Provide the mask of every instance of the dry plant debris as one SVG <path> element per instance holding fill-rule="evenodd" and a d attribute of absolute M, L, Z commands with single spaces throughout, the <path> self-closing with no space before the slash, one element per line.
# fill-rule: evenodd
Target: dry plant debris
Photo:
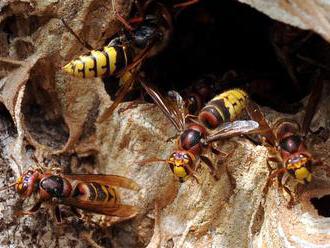
<path fill-rule="evenodd" d="M 204 164 L 197 171 L 200 183 L 193 180 L 180 184 L 174 177 L 168 167 L 162 163 L 141 166 L 137 162 L 152 157 L 167 158 L 176 146 L 175 140 L 169 138 L 175 136 L 175 129 L 157 107 L 147 102 L 122 112 L 117 111 L 103 123 L 96 123 L 97 116 L 112 102 L 106 90 L 107 86 L 102 79 L 78 79 L 65 75 L 60 68 L 75 57 L 88 51 L 66 28 L 59 18 L 63 18 L 77 35 L 95 48 L 101 48 L 121 27 L 112 10 L 112 1 L 77 1 L 23 1 L 0 1 L 0 186 L 7 185 L 17 178 L 20 170 L 24 170 L 35 163 L 30 156 L 34 153 L 38 160 L 47 163 L 55 161 L 68 173 L 101 173 L 121 175 L 135 180 L 141 187 L 139 193 L 121 190 L 123 202 L 140 207 L 142 212 L 136 217 L 128 221 L 96 215 L 86 214 L 82 221 L 74 216 L 64 206 L 65 224 L 58 225 L 46 207 L 34 215 L 20 218 L 15 213 L 25 205 L 11 189 L 0 192 L 0 246 L 5 247 L 251 247 L 328 247 L 330 219 L 310 201 L 330 194 L 328 174 L 320 168 L 315 173 L 315 181 L 301 190 L 299 203 L 291 209 L 287 209 L 287 200 L 275 182 L 266 196 L 262 193 L 268 178 L 267 149 L 242 137 L 231 138 L 238 145 L 229 159 L 219 166 L 220 179 L 215 181 Z M 281 117 L 293 118 L 302 124 L 307 98 L 301 97 L 310 93 L 311 83 L 301 83 L 302 78 L 311 80 L 316 68 L 321 71 L 324 83 L 324 89 L 311 126 L 313 133 L 307 137 L 313 153 L 329 165 L 330 98 L 329 78 L 330 50 L 329 46 L 330 36 L 330 3 L 326 1 L 302 1 L 298 0 L 282 1 L 251 1 L 239 0 L 263 12 L 272 18 L 320 34 L 323 40 L 313 34 L 279 23 L 272 24 L 273 53 L 290 82 L 292 100 L 286 114 L 273 110 L 283 110 L 285 94 L 275 95 L 267 82 L 258 87 L 258 80 L 254 80 L 248 87 L 262 104 L 267 97 L 270 108 L 262 108 L 271 124 Z M 171 66 L 155 61 L 155 71 L 147 63 L 145 71 L 152 78 L 160 78 L 158 87 L 170 90 L 168 80 L 173 69 L 173 61 L 185 61 L 188 69 L 171 74 L 179 79 L 194 77 L 204 65 L 192 72 L 190 62 L 200 59 L 208 67 L 208 54 L 200 57 L 207 49 L 216 47 L 212 34 L 203 36 L 199 29 L 188 25 L 183 21 L 187 25 L 177 28 L 182 32 L 174 40 L 185 45 L 169 45 L 175 56 L 166 50 L 160 58 L 172 62 Z M 211 11 L 206 0 L 196 4 L 191 7 L 196 15 L 186 16 L 190 7 L 183 9 L 177 18 L 179 24 L 181 19 L 194 17 L 199 25 L 209 25 L 211 31 L 217 24 L 217 10 L 224 14 L 229 6 L 234 13 L 242 4 L 225 1 Z M 229 62 L 223 70 L 214 56 L 216 49 L 211 56 L 212 69 L 219 68 L 216 73 L 221 74 L 236 63 L 241 70 L 235 51 L 239 49 L 238 58 L 242 57 L 242 61 L 265 62 L 259 57 L 245 59 L 238 46 L 231 50 L 233 61 L 221 49 L 221 63 Z M 116 0 L 116 11 L 127 18 L 134 7 L 133 1 Z M 302 52 L 306 43 L 317 56 L 312 59 Z M 220 33 L 226 40 L 226 33 L 236 22 L 220 21 L 229 28 Z M 231 142 L 222 141 L 218 144 L 225 150 L 232 151 Z M 193 43 L 195 31 L 198 39 L 202 37 L 208 40 L 201 44 Z M 193 52 L 197 58 L 190 60 L 182 54 Z M 307 42 L 316 40 L 323 46 L 314 47 Z M 298 48 L 290 42 L 304 40 Z M 292 88 L 297 90 L 300 99 L 295 99 Z M 239 31 L 231 30 L 227 38 L 231 42 L 230 35 Z M 123 109 L 131 103 L 122 103 L 119 108 Z M 246 76 L 253 70 L 247 65 Z M 252 16 L 247 25 L 255 24 Z M 246 45 L 244 36 L 239 42 Z M 166 87 L 160 81 L 167 81 Z M 329 201 L 322 204 L 329 207 Z M 185 87 L 177 85 L 178 90 Z M 12 157 L 19 163 L 18 167 Z"/>

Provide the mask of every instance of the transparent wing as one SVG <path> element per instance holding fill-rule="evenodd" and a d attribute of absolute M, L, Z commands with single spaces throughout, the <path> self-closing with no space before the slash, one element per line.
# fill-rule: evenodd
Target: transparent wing
<path fill-rule="evenodd" d="M 305 108 L 305 115 L 303 120 L 302 131 L 303 135 L 305 135 L 305 137 L 310 129 L 310 125 L 314 116 L 316 109 L 320 101 L 322 93 L 323 85 L 323 81 L 318 75 L 318 77 L 314 83 L 311 94 L 310 94 L 308 102 L 306 107 Z"/>
<path fill-rule="evenodd" d="M 273 146 L 276 144 L 276 140 L 277 140 L 272 128 L 270 127 L 265 118 L 258 105 L 255 103 L 251 101 L 249 101 L 246 108 L 249 115 L 251 119 L 259 123 L 259 131 L 258 133 L 262 136 L 264 136 L 269 144 Z"/>
<path fill-rule="evenodd" d="M 160 109 L 167 117 L 172 123 L 179 132 L 183 131 L 185 126 L 185 119 L 184 106 L 182 98 L 177 92 L 172 92 L 171 95 L 172 93 L 171 99 L 173 96 L 173 102 L 168 99 L 164 97 L 155 89 L 148 85 L 143 82 L 141 82 L 142 85 L 149 95 L 157 105 Z"/>
<path fill-rule="evenodd" d="M 184 128 L 185 126 L 186 110 L 185 103 L 182 97 L 178 92 L 174 91 L 170 91 L 169 90 L 168 95 L 172 101 L 171 100 L 172 106 L 174 103 L 175 114 L 177 119 L 181 121 L 180 125 Z"/>
<path fill-rule="evenodd" d="M 218 140 L 222 138 L 225 138 L 237 135 L 251 133 L 255 131 L 259 128 L 259 126 L 258 122 L 250 120 L 238 120 L 240 121 L 228 122 L 227 122 L 222 125 L 216 129 L 210 132 L 210 134 L 205 138 L 203 142 L 206 143 L 210 143 L 210 142 Z"/>

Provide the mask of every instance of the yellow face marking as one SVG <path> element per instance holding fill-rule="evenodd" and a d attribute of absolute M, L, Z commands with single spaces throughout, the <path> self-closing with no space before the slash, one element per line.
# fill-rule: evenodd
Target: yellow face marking
<path fill-rule="evenodd" d="M 23 189 L 23 177 L 21 176 L 17 179 L 16 184 L 16 188 L 19 192 L 20 191 Z"/>
<path fill-rule="evenodd" d="M 17 184 L 19 184 L 23 182 L 23 177 L 21 176 L 17 179 L 16 183 L 17 181 Z"/>
<path fill-rule="evenodd" d="M 114 47 L 104 47 L 103 51 L 107 53 L 109 57 L 110 63 L 110 72 L 111 76 L 115 71 L 116 69 L 116 65 L 117 53 Z"/>
<path fill-rule="evenodd" d="M 174 162 L 174 165 L 179 167 L 183 165 L 184 163 L 182 160 L 178 159 L 177 158 Z"/>
<path fill-rule="evenodd" d="M 187 174 L 184 168 L 185 167 L 179 166 L 174 166 L 173 169 L 174 174 L 178 177 L 179 177 L 183 178 L 187 176 Z"/>
<path fill-rule="evenodd" d="M 306 179 L 309 183 L 311 180 L 312 176 L 311 174 L 306 167 L 302 167 L 299 169 L 295 170 L 295 177 L 300 183 L 304 183 L 304 179 Z"/>
<path fill-rule="evenodd" d="M 305 165 L 307 162 L 307 158 L 301 158 L 300 160 L 294 163 L 288 163 L 287 167 L 289 170 L 292 169 L 298 169 Z"/>
<path fill-rule="evenodd" d="M 287 169 L 289 170 L 293 170 L 301 167 L 300 164 L 301 163 L 295 163 L 293 164 L 291 163 L 287 165 Z"/>

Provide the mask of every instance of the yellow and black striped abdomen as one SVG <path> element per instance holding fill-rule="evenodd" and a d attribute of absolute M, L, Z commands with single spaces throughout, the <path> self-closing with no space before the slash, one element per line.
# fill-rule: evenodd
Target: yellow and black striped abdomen
<path fill-rule="evenodd" d="M 233 90 L 228 90 L 220 94 L 215 97 L 209 102 L 206 105 L 201 111 L 199 115 L 199 119 L 207 128 L 213 129 L 225 122 L 231 121 L 235 120 L 246 106 L 248 97 L 245 91 L 238 89 L 231 89 Z"/>
<path fill-rule="evenodd" d="M 85 183 L 79 182 L 74 189 L 71 197 L 81 200 L 88 201 L 99 202 L 103 202 L 108 204 L 111 203 L 115 204 L 119 203 L 119 197 L 116 190 L 113 187 L 106 185 L 94 182 L 90 183 Z"/>
<path fill-rule="evenodd" d="M 104 76 L 116 75 L 127 67 L 131 61 L 130 51 L 129 51 L 128 47 L 120 46 L 105 46 L 102 51 L 96 50 L 91 51 L 90 54 L 81 56 L 77 59 L 73 60 L 62 68 L 67 73 L 76 77 L 83 78 L 103 77 Z"/>

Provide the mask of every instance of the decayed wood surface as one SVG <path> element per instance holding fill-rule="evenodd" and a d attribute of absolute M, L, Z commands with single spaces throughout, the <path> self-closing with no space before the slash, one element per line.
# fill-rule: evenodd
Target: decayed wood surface
<path fill-rule="evenodd" d="M 107 247 L 288 247 L 307 247 L 311 244 L 327 247 L 329 220 L 318 216 L 307 200 L 288 210 L 287 203 L 282 193 L 278 191 L 275 183 L 265 198 L 262 192 L 267 180 L 268 170 L 266 165 L 267 149 L 242 138 L 234 138 L 230 141 L 218 143 L 224 150 L 232 151 L 234 144 L 238 144 L 231 157 L 219 166 L 220 181 L 214 181 L 207 168 L 202 165 L 198 171 L 199 185 L 194 179 L 180 185 L 167 166 L 162 163 L 142 166 L 136 162 L 152 157 L 167 158 L 175 146 L 175 141 L 168 138 L 175 136 L 175 130 L 157 107 L 145 103 L 122 113 L 116 112 L 103 124 L 96 124 L 96 118 L 111 102 L 100 79 L 76 79 L 63 74 L 60 68 L 75 56 L 87 51 L 65 28 L 57 16 L 65 19 L 75 32 L 94 47 L 101 47 L 107 38 L 119 30 L 120 25 L 114 20 L 110 1 L 13 1 L 0 3 L 0 24 L 11 18 L 13 34 L 8 39 L 0 32 L 1 56 L 14 58 L 19 61 L 2 61 L 0 65 L 1 78 L 0 85 L 0 100 L 11 115 L 1 115 L 0 124 L 1 148 L 0 168 L 2 185 L 14 181 L 18 175 L 18 168 L 10 156 L 14 156 L 23 170 L 34 163 L 29 157 L 29 144 L 34 147 L 38 158 L 56 158 L 63 168 L 73 172 L 106 173 L 121 175 L 134 179 L 142 188 L 138 193 L 123 191 L 123 202 L 141 207 L 141 213 L 134 219 L 108 227 L 114 220 L 97 216 L 87 215 L 84 222 L 71 215 L 63 225 L 57 225 L 53 217 L 45 211 L 39 211 L 35 216 L 18 218 L 14 212 L 22 207 L 22 203 L 11 189 L 0 193 L 0 246 L 25 247 L 82 247 L 93 244 L 92 239 L 100 246 Z M 329 91 L 327 88 L 313 123 L 313 128 L 323 127 L 328 130 L 329 103 Z M 324 172 L 320 170 L 314 183 L 303 190 L 302 199 L 310 194 L 326 194 L 328 182 Z M 319 156 L 328 163 L 329 139 L 326 143 L 318 142 L 314 147 Z M 130 2 L 117 0 L 118 10 L 124 16 L 130 11 Z M 265 108 L 268 119 L 274 120 L 282 115 Z M 326 25 L 315 30 L 328 39 Z M 302 112 L 295 116 L 288 116 L 301 122 Z M 40 108 L 37 112 L 31 111 L 36 105 Z M 119 107 L 126 107 L 126 102 Z"/>

